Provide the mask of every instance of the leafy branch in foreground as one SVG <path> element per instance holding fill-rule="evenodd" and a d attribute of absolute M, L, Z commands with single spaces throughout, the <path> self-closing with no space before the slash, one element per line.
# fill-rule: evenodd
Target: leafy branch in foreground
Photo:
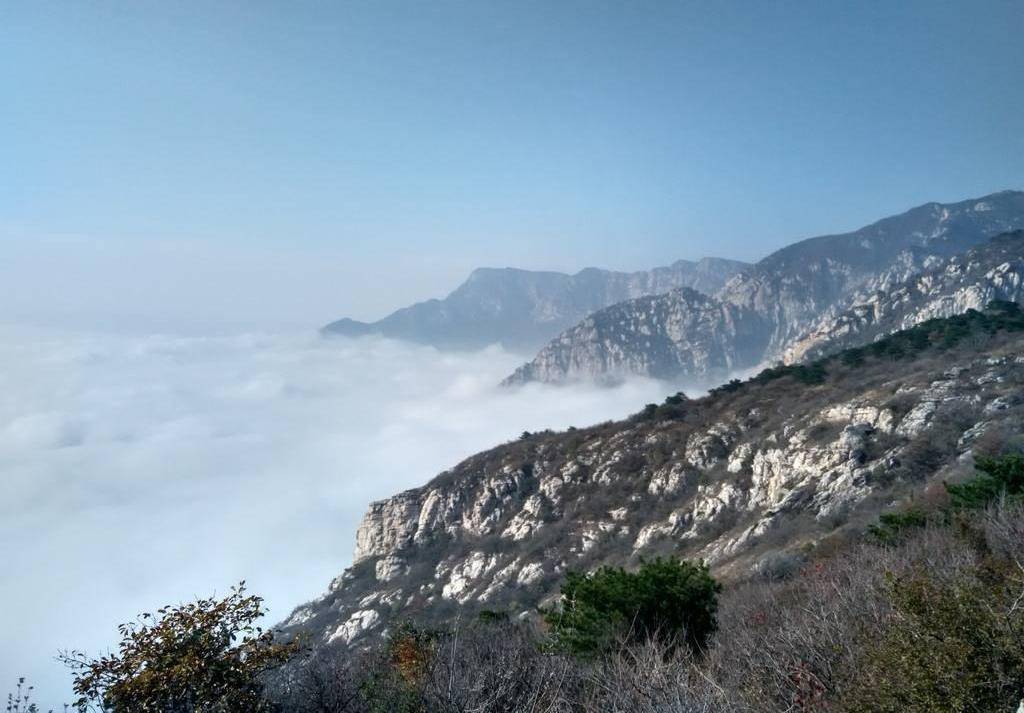
<path fill-rule="evenodd" d="M 273 633 L 254 625 L 265 612 L 262 598 L 247 594 L 243 581 L 224 599 L 209 598 L 176 607 L 166 606 L 153 613 L 142 613 L 138 621 L 118 626 L 121 637 L 118 653 L 92 659 L 77 651 L 63 653 L 59 658 L 75 672 L 74 691 L 79 697 L 74 705 L 81 711 L 93 709 L 178 713 L 198 711 L 239 712 L 260 710 L 264 707 L 262 675 L 288 661 L 299 650 L 296 642 L 282 643 L 275 641 Z"/>

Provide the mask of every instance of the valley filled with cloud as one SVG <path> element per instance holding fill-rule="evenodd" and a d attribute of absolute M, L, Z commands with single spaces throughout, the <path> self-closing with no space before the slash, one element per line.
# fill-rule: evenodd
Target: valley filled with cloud
<path fill-rule="evenodd" d="M 7 567 L 0 627 L 7 644 L 0 655 L 0 681 L 28 676 L 47 706 L 70 700 L 70 677 L 53 658 L 59 649 L 78 648 L 96 654 L 116 644 L 116 624 L 159 606 L 226 591 L 241 579 L 268 600 L 270 622 L 284 618 L 291 608 L 321 593 L 350 560 L 356 527 L 369 502 L 421 484 L 468 455 L 529 430 L 585 425 L 623 416 L 665 396 L 667 385 L 639 379 L 611 389 L 582 386 L 500 389 L 495 385 L 524 359 L 495 347 L 476 353 L 452 353 L 386 340 L 322 340 L 314 334 L 253 334 L 213 337 L 132 336 L 0 328 L 0 467 L 4 474 L 0 504 L 0 557 Z"/>

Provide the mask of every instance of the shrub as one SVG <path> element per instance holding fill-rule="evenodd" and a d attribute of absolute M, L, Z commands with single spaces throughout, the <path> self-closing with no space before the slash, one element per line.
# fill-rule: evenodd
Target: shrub
<path fill-rule="evenodd" d="M 765 384 L 784 377 L 789 376 L 806 385 L 814 385 L 824 383 L 827 376 L 825 365 L 826 360 L 819 360 L 809 364 L 786 365 L 767 368 L 755 376 L 752 381 L 759 384 Z"/>
<path fill-rule="evenodd" d="M 92 705 L 101 709 L 190 713 L 194 711 L 249 712 L 264 709 L 262 674 L 284 663 L 297 652 L 297 643 L 277 643 L 272 634 L 253 624 L 264 614 L 261 597 L 246 594 L 243 581 L 225 599 L 208 598 L 178 607 L 163 606 L 156 614 L 143 613 L 138 621 L 119 626 L 121 637 L 118 654 L 91 660 L 79 651 L 62 654 L 61 660 L 76 672 L 73 687 L 78 697 L 76 708 L 85 711 Z"/>
<path fill-rule="evenodd" d="M 894 611 L 887 630 L 865 653 L 857 681 L 844 698 L 841 709 L 853 712 L 898 711 L 985 711 L 1012 710 L 1018 701 L 1024 680 L 1024 652 L 1019 639 L 1024 617 L 1002 587 L 989 585 L 976 577 L 964 576 L 949 582 L 920 570 L 910 577 L 892 577 L 890 598 Z"/>
<path fill-rule="evenodd" d="M 667 397 L 662 404 L 647 403 L 643 409 L 632 417 L 634 421 L 651 421 L 680 420 L 684 419 L 688 412 L 689 398 L 681 391 Z M 738 389 L 739 382 L 734 380 Z"/>
<path fill-rule="evenodd" d="M 369 669 L 360 686 L 360 699 L 347 708 L 332 711 L 377 711 L 381 713 L 483 711 L 490 713 L 514 713 L 527 710 L 561 711 L 571 709 L 558 704 L 575 696 L 579 677 L 574 661 L 543 651 L 539 640 L 528 626 L 502 618 L 478 619 L 466 625 L 456 622 L 453 628 L 427 631 L 408 625 L 401 627 L 369 662 Z"/>
<path fill-rule="evenodd" d="M 419 628 L 409 623 L 403 623 L 389 637 L 368 675 L 360 682 L 359 693 L 368 710 L 383 713 L 413 712 L 423 709 L 421 704 L 439 643 L 439 633 Z"/>
<path fill-rule="evenodd" d="M 995 458 L 979 458 L 975 465 L 982 474 L 963 483 L 946 485 L 953 506 L 957 508 L 972 509 L 984 507 L 993 501 L 1001 497 L 1019 498 L 1024 492 L 1024 456 L 1016 454 Z"/>
<path fill-rule="evenodd" d="M 640 642 L 656 639 L 673 649 L 678 643 L 685 643 L 694 652 L 702 652 L 716 627 L 717 596 L 721 587 L 711 576 L 706 564 L 660 559 L 643 562 L 637 572 L 632 573 L 620 568 L 603 567 L 591 575 L 569 572 L 562 587 L 560 609 L 544 612 L 555 642 L 575 655 L 590 657 L 608 651 L 617 641 Z"/>
<path fill-rule="evenodd" d="M 889 512 L 880 514 L 877 524 L 868 525 L 868 537 L 880 545 L 893 545 L 904 539 L 908 533 L 923 527 L 928 523 L 928 514 L 920 508 L 914 507 L 898 512 Z"/>

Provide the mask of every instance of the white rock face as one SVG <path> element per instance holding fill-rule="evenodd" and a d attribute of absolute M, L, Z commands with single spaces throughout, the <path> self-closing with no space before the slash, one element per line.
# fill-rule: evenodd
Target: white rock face
<path fill-rule="evenodd" d="M 516 578 L 517 584 L 521 586 L 528 586 L 542 579 L 544 575 L 542 563 L 533 562 L 526 565 L 521 569 Z"/>
<path fill-rule="evenodd" d="M 375 575 L 378 582 L 385 583 L 390 581 L 396 577 L 405 574 L 408 570 L 408 566 L 403 558 L 392 555 L 389 555 L 382 558 L 375 563 Z"/>
<path fill-rule="evenodd" d="M 911 276 L 905 281 L 886 290 L 862 291 L 851 298 L 851 305 L 843 311 L 829 311 L 784 350 L 783 358 L 786 363 L 793 363 L 845 347 L 868 342 L 890 333 L 916 325 L 929 319 L 947 317 L 963 313 L 970 309 L 981 310 L 993 300 L 1024 302 L 1024 235 L 1018 233 L 1004 236 L 979 246 L 965 254 L 934 261 L 925 272 Z"/>
<path fill-rule="evenodd" d="M 356 546 L 353 556 L 353 561 L 358 562 L 369 557 L 388 554 L 411 544 L 413 536 L 416 531 L 420 507 L 419 496 L 415 491 L 409 491 L 385 500 L 372 503 L 356 534 Z"/>
<path fill-rule="evenodd" d="M 474 552 L 465 560 L 455 565 L 451 572 L 449 579 L 442 589 L 442 597 L 446 599 L 453 599 L 461 603 L 467 600 L 470 590 L 479 582 L 483 575 L 492 570 L 497 563 L 497 557 L 493 555 L 488 556 L 481 552 Z"/>
<path fill-rule="evenodd" d="M 652 477 L 647 488 L 648 492 L 652 495 L 673 495 L 679 492 L 685 484 L 686 480 L 686 465 L 678 462 L 665 469 L 658 470 Z"/>
<path fill-rule="evenodd" d="M 507 386 L 535 381 L 555 383 L 584 379 L 613 382 L 632 375 L 643 375 L 658 378 L 676 378 L 686 375 L 724 375 L 734 368 L 757 362 L 757 344 L 749 343 L 744 336 L 758 332 L 758 315 L 742 307 L 721 302 L 688 288 L 682 288 L 663 294 L 620 303 L 594 313 L 557 337 L 540 351 L 535 359 L 519 369 L 504 382 Z"/>
<path fill-rule="evenodd" d="M 327 643 L 331 643 L 339 639 L 346 644 L 350 643 L 359 636 L 368 630 L 376 626 L 380 620 L 380 614 L 375 610 L 369 609 L 355 612 L 328 637 Z"/>
<path fill-rule="evenodd" d="M 517 541 L 522 540 L 534 533 L 544 525 L 540 515 L 544 504 L 544 497 L 538 494 L 534 494 L 525 501 L 520 511 L 514 515 L 511 521 L 502 533 L 502 536 Z"/>

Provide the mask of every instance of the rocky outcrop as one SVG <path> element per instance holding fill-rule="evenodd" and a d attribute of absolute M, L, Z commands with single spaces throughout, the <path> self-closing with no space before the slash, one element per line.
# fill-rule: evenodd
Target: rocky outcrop
<path fill-rule="evenodd" d="M 858 297 L 851 307 L 837 315 L 826 315 L 786 350 L 784 360 L 788 363 L 815 358 L 829 352 L 870 342 L 877 338 L 933 318 L 941 318 L 963 313 L 970 309 L 980 309 L 994 300 L 1024 302 L 1024 231 L 1016 231 L 999 236 L 964 254 L 943 261 L 937 260 L 921 273 L 899 284 Z"/>
<path fill-rule="evenodd" d="M 716 258 L 706 258 L 696 262 L 681 260 L 669 266 L 640 272 L 626 273 L 589 268 L 573 275 L 554 272 L 483 268 L 474 270 L 466 282 L 442 300 L 430 300 L 401 309 L 377 322 L 366 323 L 344 318 L 328 325 L 321 331 L 326 335 L 359 336 L 374 334 L 429 344 L 443 348 L 476 348 L 498 343 L 510 348 L 534 351 L 561 331 L 593 312 L 618 302 L 686 287 L 709 294 L 718 290 L 732 277 L 749 265 L 740 262 Z"/>
<path fill-rule="evenodd" d="M 630 374 L 667 378 L 681 378 L 716 370 L 728 360 L 733 367 L 744 368 L 778 360 L 821 319 L 839 314 L 867 294 L 886 290 L 1001 233 L 1024 227 L 1024 192 L 1006 191 L 954 204 L 930 203 L 847 234 L 811 238 L 786 247 L 732 278 L 708 301 L 695 306 L 672 295 L 626 302 L 589 319 L 559 335 L 508 380 L 510 384 L 533 380 L 556 382 L 584 378 L 602 381 Z M 686 313 L 691 319 L 685 332 L 667 341 L 650 337 L 667 331 L 647 318 L 652 312 L 670 317 Z M 718 358 L 690 359 L 691 345 L 713 344 Z M 740 320 L 740 329 L 714 321 L 716 310 L 724 320 Z"/>
<path fill-rule="evenodd" d="M 605 382 L 636 374 L 665 379 L 695 375 L 711 379 L 726 375 L 739 366 L 748 364 L 759 355 L 761 346 L 755 335 L 762 331 L 758 316 L 750 310 L 721 302 L 693 290 L 683 288 L 661 295 L 634 300 L 607 308 L 592 315 L 548 344 L 534 359 L 505 380 L 505 385 L 537 381 L 551 382 L 596 377 Z"/>
<path fill-rule="evenodd" d="M 998 321 L 986 322 L 950 347 L 924 346 L 916 357 L 868 356 L 856 363 L 836 355 L 801 381 L 801 370 L 773 370 L 744 383 L 727 385 L 698 400 L 675 396 L 624 421 L 557 433 L 545 432 L 477 454 L 423 486 L 372 505 L 360 527 L 352 566 L 336 579 L 323 597 L 296 610 L 284 629 L 305 634 L 317 645 L 357 646 L 387 631 L 397 616 L 438 622 L 462 610 L 494 609 L 525 616 L 555 596 L 566 570 L 635 564 L 640 557 L 667 555 L 708 559 L 720 574 L 750 569 L 766 549 L 813 548 L 849 521 L 866 520 L 885 502 L 967 468 L 974 448 L 993 448 L 1024 426 L 1024 318 L 1007 311 Z"/>

